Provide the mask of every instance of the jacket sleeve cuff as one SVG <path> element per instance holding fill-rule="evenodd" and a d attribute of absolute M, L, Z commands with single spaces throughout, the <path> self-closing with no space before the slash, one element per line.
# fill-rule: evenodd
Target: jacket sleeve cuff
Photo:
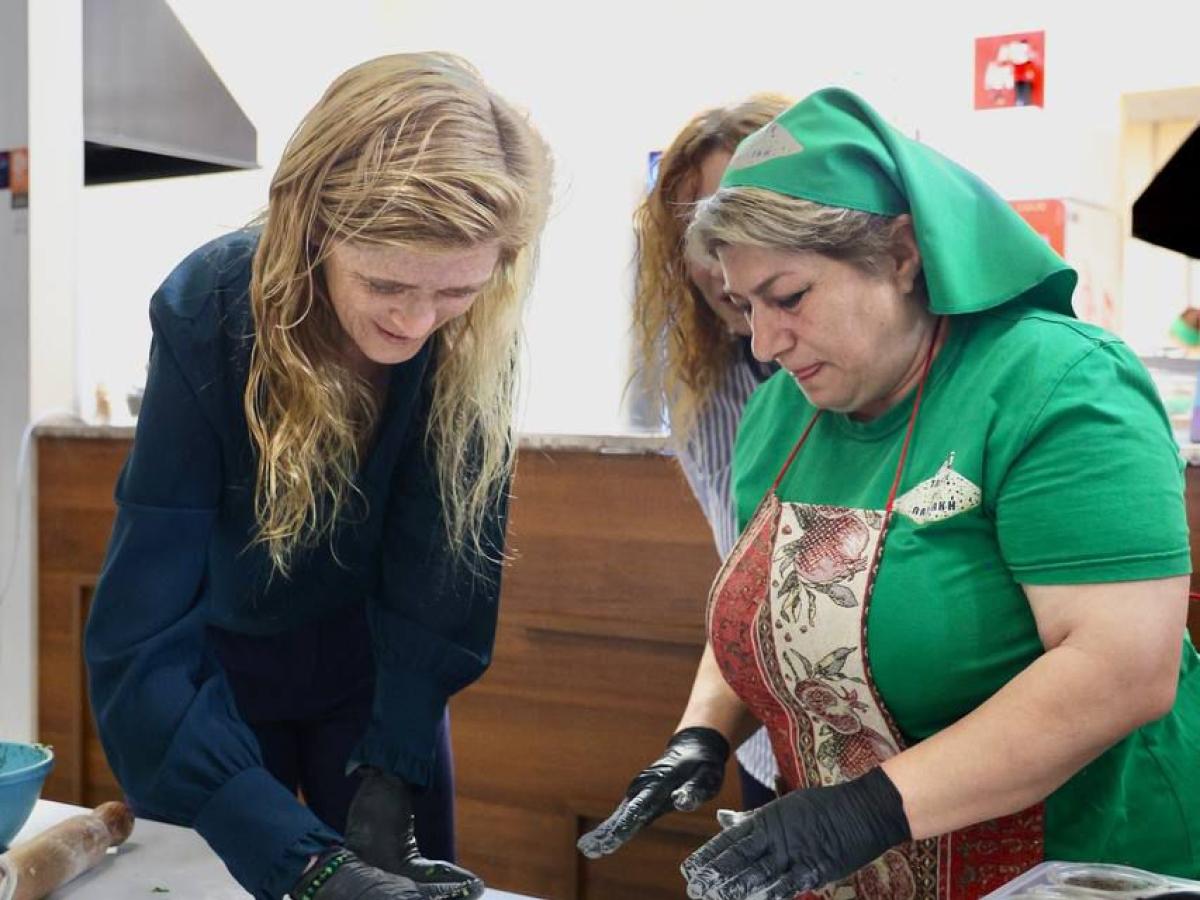
<path fill-rule="evenodd" d="M 398 776 L 414 786 L 425 787 L 430 783 L 436 751 L 437 729 L 445 714 L 447 692 L 430 672 L 381 669 L 377 675 L 371 720 L 363 739 L 351 755 L 348 771 L 360 765 L 369 765 Z"/>
<path fill-rule="evenodd" d="M 339 836 L 324 824 L 264 768 L 257 767 L 244 770 L 225 783 L 207 802 L 196 818 L 194 827 L 223 861 L 233 876 L 246 890 L 262 900 L 279 900 L 298 879 L 309 856 L 340 842 Z"/>

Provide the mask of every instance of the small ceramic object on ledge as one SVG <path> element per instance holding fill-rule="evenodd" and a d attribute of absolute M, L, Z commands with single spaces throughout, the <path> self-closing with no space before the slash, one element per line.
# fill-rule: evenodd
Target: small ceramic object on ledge
<path fill-rule="evenodd" d="M 131 390 L 126 397 L 128 409 L 131 416 L 137 418 L 140 412 L 144 391 L 144 387 L 139 386 Z"/>
<path fill-rule="evenodd" d="M 111 421 L 111 407 L 107 389 L 103 383 L 96 385 L 95 394 L 95 420 L 97 424 L 108 425 Z"/>

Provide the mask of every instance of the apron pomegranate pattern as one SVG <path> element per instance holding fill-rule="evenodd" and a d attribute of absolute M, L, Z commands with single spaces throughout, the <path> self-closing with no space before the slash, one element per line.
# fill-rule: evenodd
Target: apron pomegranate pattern
<path fill-rule="evenodd" d="M 744 531 L 713 586 L 708 609 L 709 637 L 725 679 L 767 727 L 781 771 L 782 790 L 836 784 L 862 775 L 905 747 L 905 741 L 874 686 L 866 646 L 867 610 L 892 512 L 780 501 L 772 489 Z M 1042 811 L 1041 806 L 939 838 L 912 842 L 891 850 L 844 881 L 823 888 L 818 895 L 833 900 L 947 898 L 978 898 L 1042 860 Z M 953 453 L 938 472 L 893 504 L 916 522 L 941 519 L 979 504 L 978 489 L 953 471 Z"/>

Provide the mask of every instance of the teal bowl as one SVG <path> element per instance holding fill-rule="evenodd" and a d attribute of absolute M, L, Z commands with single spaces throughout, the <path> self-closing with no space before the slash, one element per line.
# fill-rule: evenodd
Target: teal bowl
<path fill-rule="evenodd" d="M 38 799 L 44 782 L 53 766 L 54 758 L 51 748 L 38 744 L 0 742 L 0 851 L 5 850 L 26 822 Z"/>

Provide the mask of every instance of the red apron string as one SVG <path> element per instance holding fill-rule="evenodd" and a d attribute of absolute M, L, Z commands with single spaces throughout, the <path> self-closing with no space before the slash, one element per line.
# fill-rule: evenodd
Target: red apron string
<path fill-rule="evenodd" d="M 927 352 L 914 403 L 913 411 L 909 421 L 893 483 L 890 490 L 885 509 L 885 520 L 890 518 L 894 506 L 894 502 L 900 485 L 905 463 L 926 383 L 933 359 L 934 354 L 946 319 L 942 317 L 937 320 L 934 334 Z"/>
<path fill-rule="evenodd" d="M 926 354 L 921 377 L 914 402 L 914 409 L 909 421 L 908 428 L 901 452 L 900 463 L 889 497 L 886 509 L 891 510 L 899 482 L 925 384 L 945 321 L 945 317 L 939 317 L 932 339 Z M 774 482 L 763 498 L 775 492 L 823 411 L 819 408 L 811 418 L 786 459 Z"/>
<path fill-rule="evenodd" d="M 792 449 L 771 487 L 767 493 L 768 495 L 776 491 L 782 479 L 787 472 L 799 451 L 807 439 L 812 429 L 815 425 L 823 410 L 818 409 L 811 418 L 800 437 Z"/>

